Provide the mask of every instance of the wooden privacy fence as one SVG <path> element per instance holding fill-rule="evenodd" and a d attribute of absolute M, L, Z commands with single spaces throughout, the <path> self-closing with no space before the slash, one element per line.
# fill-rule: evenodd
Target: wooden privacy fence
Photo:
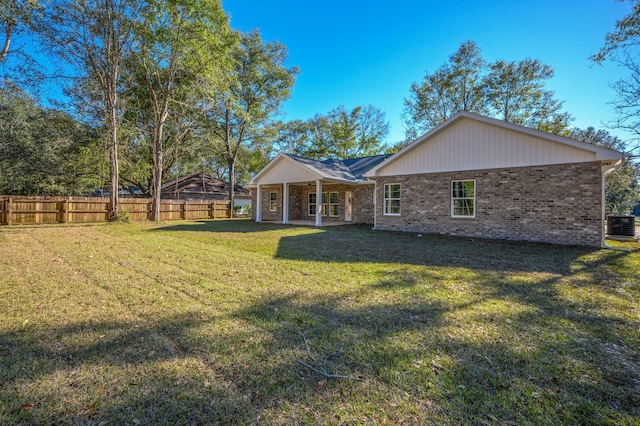
<path fill-rule="evenodd" d="M 40 197 L 18 196 L 0 196 L 0 225 L 24 225 L 31 224 L 108 222 L 109 199 L 94 197 Z M 168 200 L 161 200 L 160 220 L 222 219 L 230 217 L 230 201 L 224 200 Z M 123 198 L 119 200 L 120 212 L 126 211 L 130 220 L 135 221 L 150 220 L 151 214 L 152 199 Z"/>

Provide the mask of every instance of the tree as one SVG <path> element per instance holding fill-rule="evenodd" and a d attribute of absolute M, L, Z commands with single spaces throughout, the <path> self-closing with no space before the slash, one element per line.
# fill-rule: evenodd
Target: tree
<path fill-rule="evenodd" d="M 572 118 L 569 114 L 561 111 L 562 103 L 555 99 L 553 92 L 545 89 L 545 82 L 553 76 L 553 69 L 536 59 L 528 59 L 518 62 L 508 62 L 500 60 L 488 65 L 480 55 L 480 50 L 472 41 L 466 41 L 454 54 L 449 57 L 449 61 L 436 70 L 433 74 L 426 74 L 421 84 L 413 83 L 410 97 L 405 100 L 404 116 L 407 127 L 407 139 L 411 140 L 449 118 L 460 111 L 468 111 L 485 115 L 492 115 L 509 122 L 539 129 L 547 132 L 564 135 L 568 134 L 568 125 Z"/>
<path fill-rule="evenodd" d="M 0 0 L 0 32 L 3 40 L 0 43 L 0 63 L 4 63 L 11 52 L 11 44 L 14 36 L 25 30 L 25 28 L 30 23 L 33 12 L 38 8 L 39 0 Z"/>
<path fill-rule="evenodd" d="M 8 85 L 0 89 L 0 193 L 22 195 L 62 195 L 79 194 L 94 188 L 96 184 L 101 184 L 100 177 L 95 171 L 101 166 L 102 158 L 98 153 L 99 147 L 95 141 L 95 136 L 89 127 L 80 123 L 67 114 L 53 109 L 45 109 L 21 89 L 14 85 Z"/>
<path fill-rule="evenodd" d="M 456 52 L 449 57 L 449 61 L 436 70 L 433 74 L 427 73 L 420 84 L 414 82 L 411 87 L 409 99 L 405 99 L 405 120 L 408 126 L 407 131 L 408 139 L 414 139 L 420 134 L 437 125 L 462 110 L 482 114 L 486 112 L 481 75 L 486 65 L 479 48 L 473 41 L 465 41 Z"/>
<path fill-rule="evenodd" d="M 258 147 L 273 136 L 270 124 L 278 113 L 281 103 L 289 97 L 298 69 L 294 67 L 288 68 L 284 65 L 287 55 L 286 47 L 279 43 L 264 43 L 258 31 L 254 31 L 240 35 L 240 42 L 231 52 L 232 70 L 221 85 L 211 87 L 206 100 L 206 116 L 207 126 L 214 138 L 223 143 L 228 168 L 229 186 L 229 197 L 233 206 L 237 163 L 241 150 L 247 146 Z"/>
<path fill-rule="evenodd" d="M 153 198 L 151 220 L 158 220 L 160 215 L 160 200 L 165 158 L 164 153 L 167 137 L 165 127 L 168 121 L 178 122 L 186 116 L 178 112 L 183 108 L 189 111 L 198 101 L 198 86 L 216 86 L 225 62 L 224 58 L 232 39 L 227 17 L 223 11 L 219 0 L 203 0 L 199 1 L 179 0 L 168 2 L 161 0 L 149 0 L 136 18 L 135 34 L 136 48 L 130 64 L 130 73 L 141 77 L 148 100 L 152 117 L 150 131 L 153 149 L 152 194 Z M 185 131 L 190 132 L 190 126 L 185 126 Z"/>
<path fill-rule="evenodd" d="M 562 103 L 556 100 L 552 91 L 544 89 L 546 81 L 553 77 L 554 72 L 551 67 L 542 63 L 537 59 L 526 59 L 519 62 L 508 62 L 499 60 L 489 65 L 490 71 L 484 78 L 484 83 L 487 95 L 487 103 L 495 115 L 501 119 L 508 122 L 547 131 L 552 130 L 553 133 L 562 133 L 567 129 L 571 117 L 567 114 L 561 112 Z"/>
<path fill-rule="evenodd" d="M 628 161 L 605 176 L 605 210 L 609 213 L 629 213 L 640 201 L 640 165 L 632 161 Z M 625 150 L 625 143 L 620 139 L 604 130 L 597 130 L 592 127 L 585 129 L 573 129 L 570 136 L 574 139 L 596 145 L 621 151 Z"/>
<path fill-rule="evenodd" d="M 68 92 L 79 105 L 80 110 L 89 111 L 92 118 L 99 118 L 108 134 L 108 147 L 110 170 L 110 197 L 109 220 L 114 220 L 118 217 L 119 160 L 118 156 L 119 144 L 118 137 L 121 107 L 120 103 L 121 69 L 125 57 L 132 47 L 132 23 L 129 17 L 137 15 L 137 11 L 131 8 L 132 3 L 126 0 L 84 0 L 80 1 L 60 0 L 52 0 L 38 25 L 38 32 L 46 47 L 54 54 L 72 67 L 74 86 Z"/>
<path fill-rule="evenodd" d="M 615 111 L 618 115 L 617 121 L 610 126 L 632 133 L 636 142 L 640 136 L 640 64 L 637 59 L 640 47 L 640 2 L 636 0 L 633 4 L 631 12 L 621 20 L 617 21 L 614 30 L 606 34 L 604 44 L 598 53 L 592 56 L 591 60 L 598 64 L 602 64 L 605 60 L 612 60 L 628 70 L 630 75 L 612 84 L 612 88 L 616 91 L 618 98 L 612 102 Z"/>
<path fill-rule="evenodd" d="M 282 152 L 318 159 L 338 158 L 343 159 L 360 157 L 379 154 L 385 151 L 386 147 L 385 142 L 389 132 L 389 124 L 386 120 L 384 112 L 371 105 L 355 107 L 352 111 L 347 111 L 343 106 L 339 106 L 325 115 L 317 114 L 307 121 L 295 120 L 281 126 L 277 140 L 276 149 Z"/>

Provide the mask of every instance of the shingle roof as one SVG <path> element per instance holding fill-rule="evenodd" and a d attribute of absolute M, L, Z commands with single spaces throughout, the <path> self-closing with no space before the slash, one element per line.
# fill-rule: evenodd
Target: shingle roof
<path fill-rule="evenodd" d="M 304 157 L 288 154 L 284 154 L 288 157 L 323 176 L 336 179 L 352 181 L 361 180 L 366 172 L 387 159 L 391 155 L 380 155 L 342 160 L 338 159 L 316 160 Z"/>
<path fill-rule="evenodd" d="M 165 193 L 177 192 L 182 193 L 227 193 L 229 186 L 226 182 L 203 173 L 195 174 L 181 177 L 169 182 L 164 183 L 162 186 L 162 192 Z M 236 186 L 235 190 L 235 194 L 240 195 L 246 195 L 250 194 L 250 191 L 240 186 Z"/>

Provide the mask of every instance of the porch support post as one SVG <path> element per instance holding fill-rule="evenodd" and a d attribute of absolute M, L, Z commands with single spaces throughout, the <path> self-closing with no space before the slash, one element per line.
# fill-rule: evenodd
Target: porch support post
<path fill-rule="evenodd" d="M 319 180 L 316 180 L 316 207 L 315 226 L 322 226 L 322 183 L 321 179 L 317 179 Z"/>
<path fill-rule="evenodd" d="M 283 182 L 283 192 L 282 213 L 282 223 L 284 224 L 288 224 L 288 220 L 289 200 L 289 184 L 285 182 L 284 184 Z"/>
<path fill-rule="evenodd" d="M 256 212 L 255 216 L 256 220 L 256 222 L 262 222 L 262 186 L 258 184 L 257 187 L 256 192 L 257 190 L 256 197 L 256 203 L 257 205 L 255 206 Z"/>

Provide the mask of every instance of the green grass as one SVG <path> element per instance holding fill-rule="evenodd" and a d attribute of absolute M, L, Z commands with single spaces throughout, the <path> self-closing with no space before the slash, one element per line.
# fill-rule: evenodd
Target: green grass
<path fill-rule="evenodd" d="M 640 247 L 638 243 L 613 243 L 632 252 L 479 240 L 375 231 L 362 227 L 311 228 L 250 223 L 246 220 L 120 224 L 97 226 L 0 228 L 0 424 L 464 424 L 527 425 L 587 424 L 640 425 Z M 301 362 L 358 380 L 326 378 L 304 366 Z"/>

